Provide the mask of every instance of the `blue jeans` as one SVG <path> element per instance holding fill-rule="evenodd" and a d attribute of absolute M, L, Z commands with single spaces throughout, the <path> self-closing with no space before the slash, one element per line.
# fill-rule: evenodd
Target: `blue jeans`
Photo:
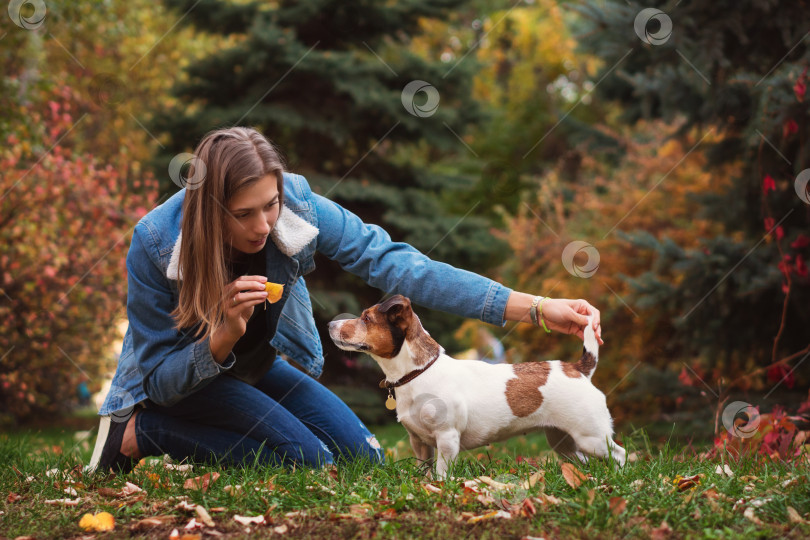
<path fill-rule="evenodd" d="M 258 463 L 279 466 L 301 465 L 320 466 L 333 463 L 337 459 L 367 458 L 371 463 L 384 463 L 384 455 L 377 440 L 345 403 L 324 386 L 279 357 L 255 387 L 227 375 L 219 375 L 208 385 L 171 406 L 160 406 L 147 400 L 136 416 L 135 427 L 138 446 L 143 456 L 167 454 L 177 461 L 231 465 Z"/>

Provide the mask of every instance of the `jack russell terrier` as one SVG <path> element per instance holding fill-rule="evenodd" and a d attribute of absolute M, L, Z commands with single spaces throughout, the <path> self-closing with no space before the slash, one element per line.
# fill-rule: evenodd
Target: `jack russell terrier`
<path fill-rule="evenodd" d="M 397 419 L 407 430 L 414 453 L 420 464 L 432 464 L 434 448 L 438 450 L 437 476 L 444 479 L 451 463 L 461 450 L 471 449 L 531 431 L 545 430 L 550 446 L 560 455 L 587 461 L 588 456 L 611 457 L 622 466 L 625 461 L 625 450 L 613 441 L 612 419 L 607 407 L 605 395 L 590 382 L 598 360 L 598 345 L 591 324 L 591 316 L 584 332 L 584 351 L 578 362 L 549 361 L 494 365 L 478 361 L 463 361 L 450 358 L 422 326 L 408 298 L 398 295 L 363 311 L 359 318 L 334 321 L 329 324 L 330 337 L 342 350 L 366 352 L 379 364 L 386 376 L 379 386 L 389 390 L 386 406 L 397 411 Z M 391 394 L 396 388 L 396 400 Z"/>

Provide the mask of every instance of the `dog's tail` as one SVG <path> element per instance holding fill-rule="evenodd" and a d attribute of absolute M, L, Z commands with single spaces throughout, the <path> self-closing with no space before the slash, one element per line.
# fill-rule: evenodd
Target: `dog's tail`
<path fill-rule="evenodd" d="M 575 364 L 576 369 L 590 379 L 595 371 L 598 361 L 598 354 L 599 348 L 594 329 L 592 328 L 593 315 L 588 315 L 588 323 L 584 331 L 584 344 L 582 356 Z"/>

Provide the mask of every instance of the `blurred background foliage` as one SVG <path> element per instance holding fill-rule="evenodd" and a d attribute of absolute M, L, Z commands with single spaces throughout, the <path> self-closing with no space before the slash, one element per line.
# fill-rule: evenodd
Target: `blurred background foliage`
<path fill-rule="evenodd" d="M 775 403 L 791 408 L 807 397 L 810 309 L 807 257 L 810 253 L 810 207 L 795 190 L 795 177 L 808 167 L 807 69 L 810 59 L 802 2 L 786 4 L 768 0 L 697 2 L 549 1 L 417 0 L 406 2 L 320 0 L 261 2 L 244 0 L 48 1 L 44 24 L 28 31 L 0 13 L 0 188 L 0 357 L 0 424 L 69 411 L 78 402 L 77 384 L 96 392 L 115 366 L 116 322 L 125 316 L 124 255 L 136 220 L 177 189 L 166 173 L 172 156 L 193 149 L 206 131 L 233 124 L 256 126 L 281 148 L 290 169 L 307 177 L 315 189 L 436 259 L 492 277 L 517 290 L 556 297 L 584 297 L 602 311 L 605 342 L 594 382 L 605 391 L 619 426 L 671 424 L 684 435 L 711 435 L 716 409 L 733 396 L 770 409 Z M 580 346 L 575 339 L 511 323 L 502 329 L 423 309 L 418 311 L 426 327 L 451 353 L 524 361 L 551 358 L 574 359 Z M 323 380 L 370 422 L 392 421 L 375 386 L 381 374 L 370 359 L 337 351 L 323 334 L 327 366 Z M 384 295 L 322 257 L 308 281 L 319 328 L 340 313 L 356 313 Z M 657 45 L 643 42 L 633 27 L 642 7 L 657 7 L 672 21 L 673 33 Z M 434 115 L 409 114 L 401 102 L 403 87 L 415 79 L 436 87 L 441 99 Z M 562 251 L 575 239 L 592 245 L 599 254 L 599 269 L 589 278 L 577 277 L 563 266 Z M 659 19 L 643 27 L 654 36 L 662 31 Z M 504 345 L 505 354 L 492 350 L 490 334 Z M 573 264 L 592 263 L 580 252 Z"/>

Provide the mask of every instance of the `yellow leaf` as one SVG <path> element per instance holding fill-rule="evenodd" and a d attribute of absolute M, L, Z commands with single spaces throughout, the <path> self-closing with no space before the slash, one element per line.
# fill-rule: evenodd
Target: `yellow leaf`
<path fill-rule="evenodd" d="M 105 531 L 110 531 L 115 528 L 115 524 L 114 517 L 110 513 L 106 512 L 101 512 L 95 515 L 97 523 L 95 529 L 95 530 L 100 532 Z"/>
<path fill-rule="evenodd" d="M 94 529 L 97 522 L 96 518 L 93 514 L 87 513 L 82 516 L 80 520 L 79 525 L 82 529 L 86 530 L 90 530 Z"/>
<path fill-rule="evenodd" d="M 271 303 L 275 303 L 279 301 L 283 295 L 284 285 L 282 284 L 273 283 L 268 281 L 265 285 L 265 290 L 268 292 L 267 301 Z"/>

